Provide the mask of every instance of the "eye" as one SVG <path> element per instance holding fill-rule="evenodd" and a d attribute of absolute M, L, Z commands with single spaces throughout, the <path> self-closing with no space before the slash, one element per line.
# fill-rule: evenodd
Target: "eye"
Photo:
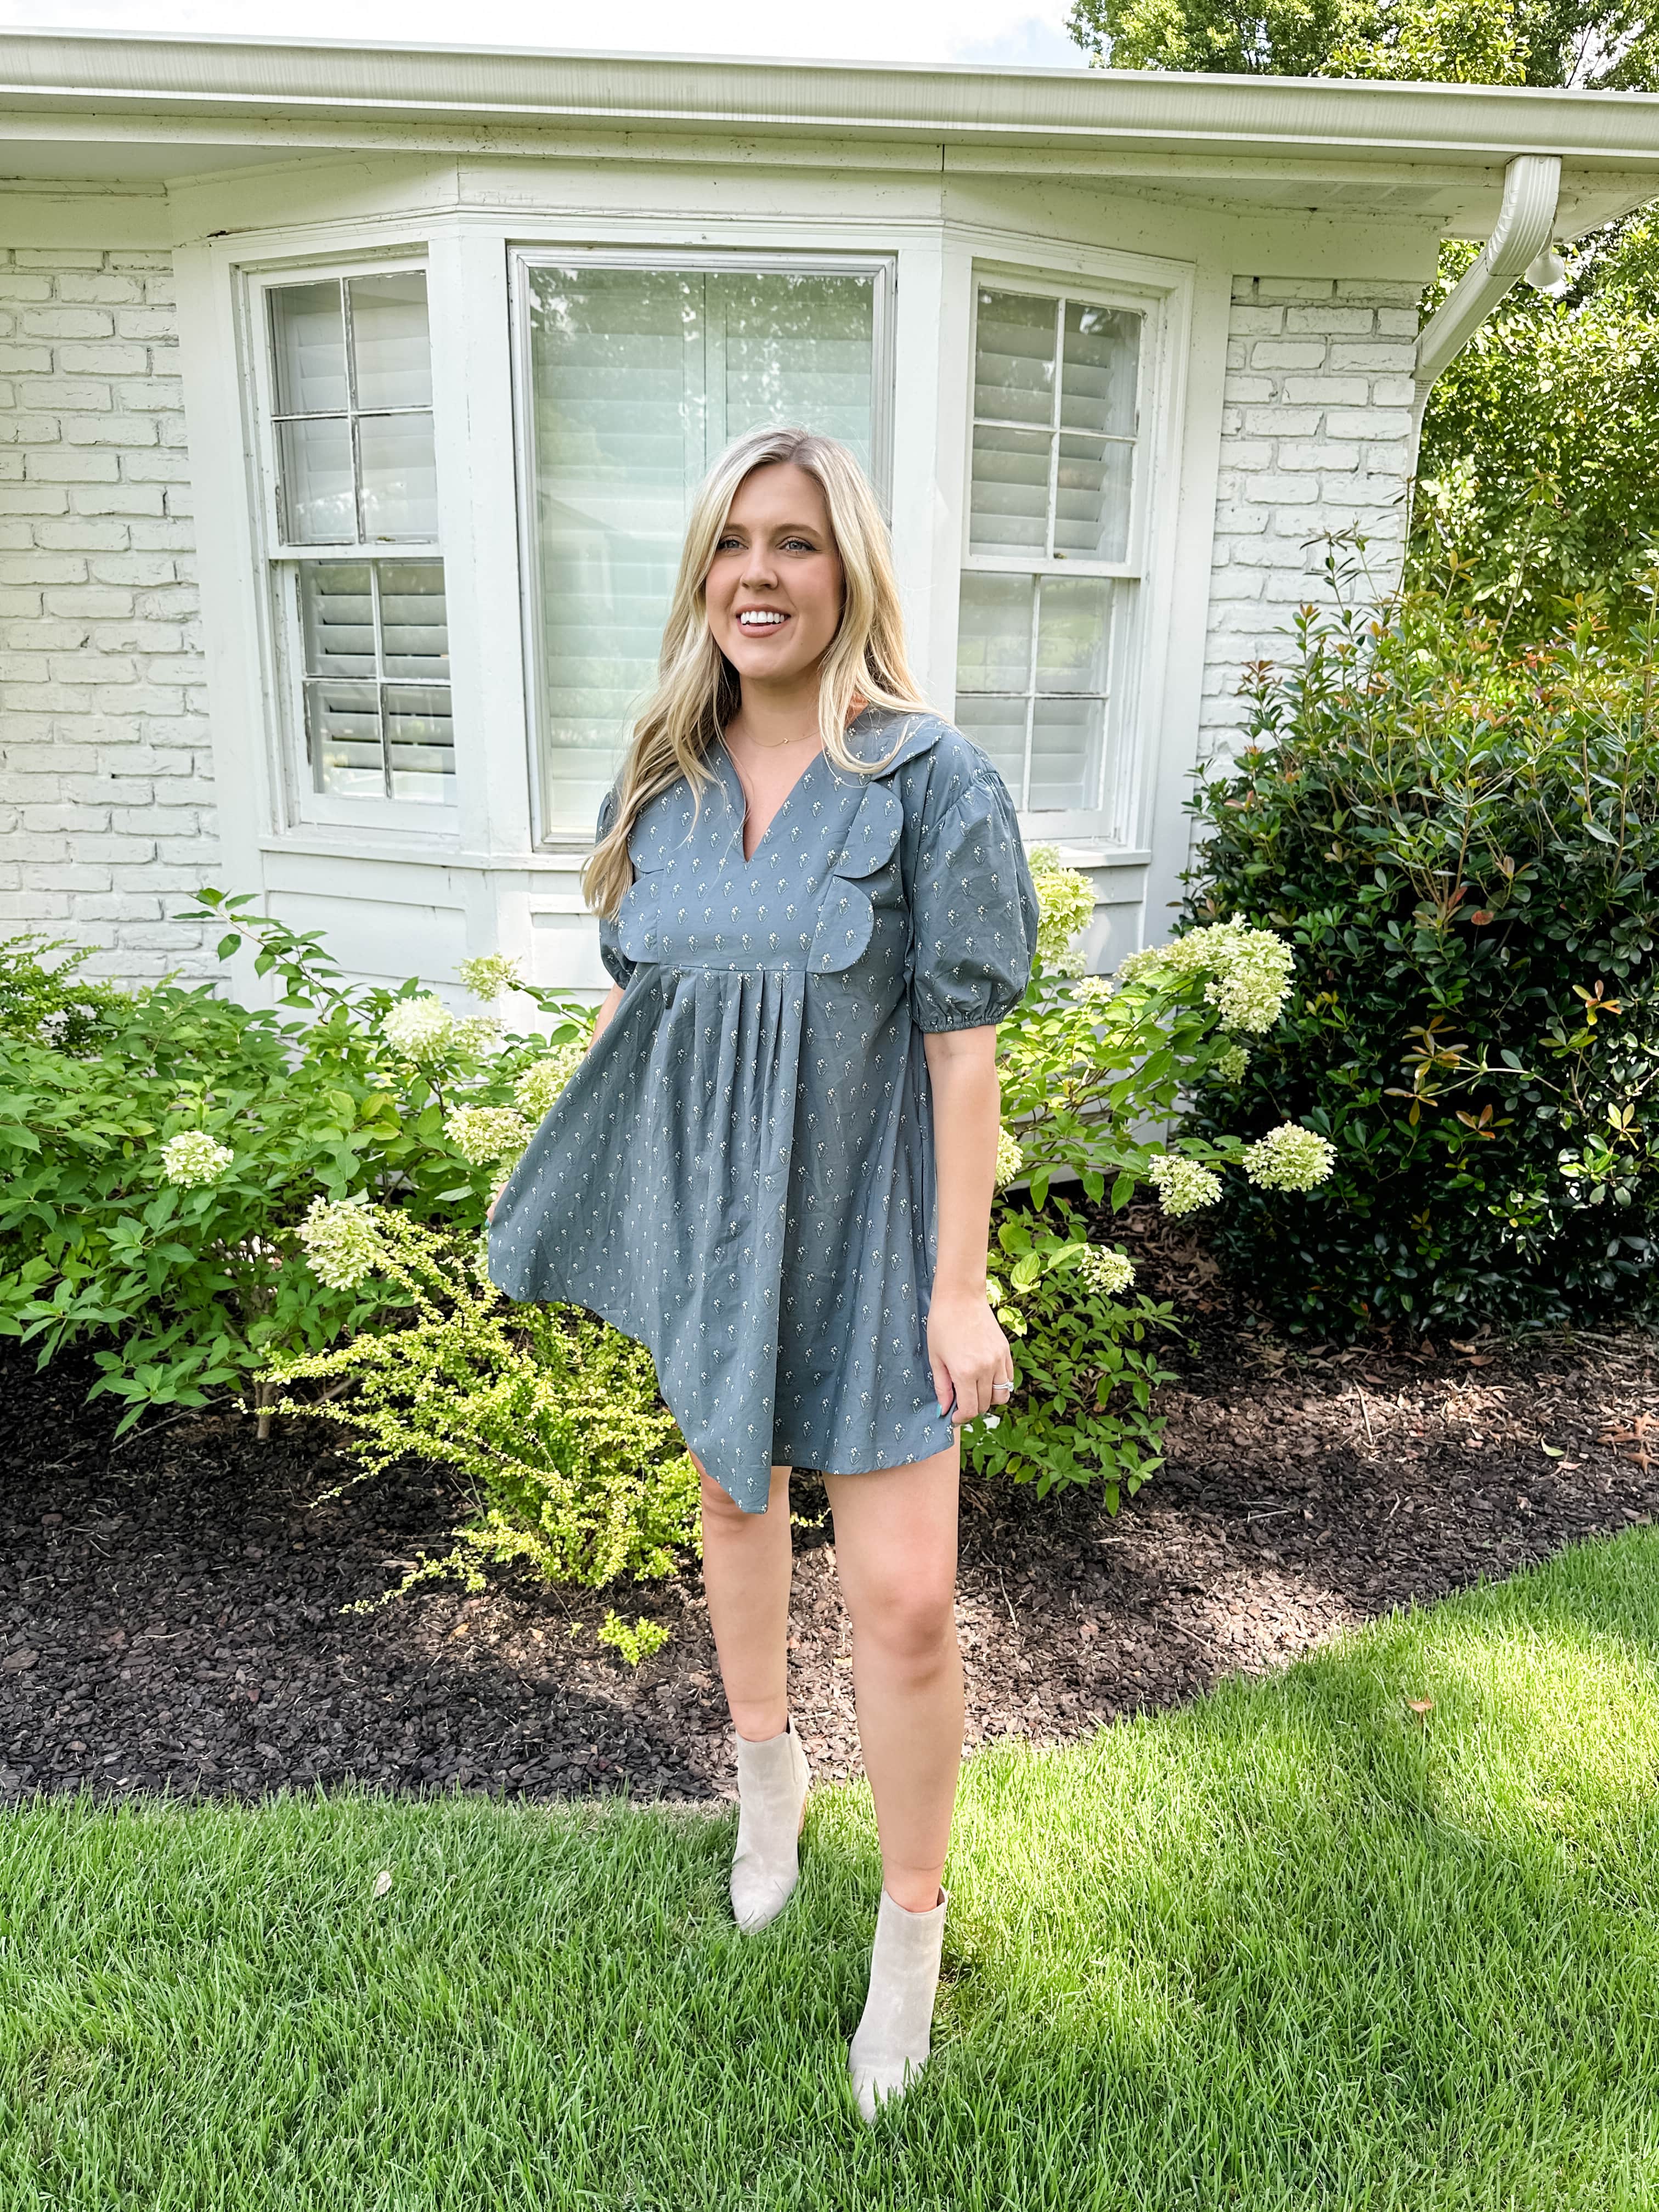
<path fill-rule="evenodd" d="M 741 542 L 734 534 L 728 532 L 722 535 L 717 541 L 715 549 L 717 552 L 738 550 Z"/>
<path fill-rule="evenodd" d="M 809 539 L 799 537 L 792 537 L 785 539 L 782 543 L 786 550 L 798 550 L 810 553 L 817 550 L 815 544 Z"/>

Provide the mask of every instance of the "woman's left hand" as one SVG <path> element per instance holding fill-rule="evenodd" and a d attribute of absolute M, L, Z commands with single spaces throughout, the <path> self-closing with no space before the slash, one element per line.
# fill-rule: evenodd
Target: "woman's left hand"
<path fill-rule="evenodd" d="M 931 1300 L 927 1328 L 927 1350 L 941 1413 L 948 1411 L 955 1426 L 1007 1405 L 1011 1392 L 993 1388 L 998 1382 L 1012 1384 L 1014 1376 L 1012 1349 L 983 1292 L 941 1292 L 936 1289 Z"/>

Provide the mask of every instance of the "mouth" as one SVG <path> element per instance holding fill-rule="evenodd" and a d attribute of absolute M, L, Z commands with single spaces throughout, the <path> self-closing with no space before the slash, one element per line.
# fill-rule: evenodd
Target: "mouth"
<path fill-rule="evenodd" d="M 772 633 L 784 626 L 791 617 L 786 613 L 776 609 L 747 608 L 739 611 L 736 617 L 738 627 L 747 634 L 758 635 Z"/>

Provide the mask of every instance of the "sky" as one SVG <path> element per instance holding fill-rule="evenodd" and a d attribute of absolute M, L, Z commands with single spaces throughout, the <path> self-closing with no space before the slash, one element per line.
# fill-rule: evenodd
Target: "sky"
<path fill-rule="evenodd" d="M 463 10 L 451 0 L 0 0 L 0 29 L 76 28 L 309 39 L 720 54 L 805 59 L 969 63 L 1049 68 L 1081 68 L 1085 58 L 1065 33 L 1070 0 L 777 0 L 761 15 L 710 0 L 631 0 L 624 9 L 596 9 L 590 0 L 471 0 Z"/>

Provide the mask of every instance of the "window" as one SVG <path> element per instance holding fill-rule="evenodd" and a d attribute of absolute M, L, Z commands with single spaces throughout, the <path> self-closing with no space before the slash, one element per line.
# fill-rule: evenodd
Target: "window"
<path fill-rule="evenodd" d="M 422 268 L 374 270 L 270 283 L 263 288 L 264 360 L 260 396 L 268 418 L 274 544 L 270 560 L 300 814 L 349 822 L 373 806 L 384 819 L 429 822 L 455 798 L 444 568 L 439 554 L 426 276 Z"/>
<path fill-rule="evenodd" d="M 970 475 L 966 551 L 961 586 L 957 703 L 957 722 L 994 759 L 1022 812 L 1079 817 L 1075 826 L 1122 837 L 1114 759 L 1115 672 L 1125 665 L 1134 591 L 1136 462 L 1143 314 L 1065 294 L 980 286 L 976 295 Z"/>
<path fill-rule="evenodd" d="M 652 684 L 690 494 L 728 439 L 768 423 L 795 422 L 847 442 L 882 486 L 883 362 L 886 272 L 883 263 L 677 266 L 542 261 L 525 256 L 519 262 L 515 302 L 520 326 L 520 392 L 530 550 L 544 833 L 591 837 L 597 807 L 619 763 L 629 720 Z"/>

